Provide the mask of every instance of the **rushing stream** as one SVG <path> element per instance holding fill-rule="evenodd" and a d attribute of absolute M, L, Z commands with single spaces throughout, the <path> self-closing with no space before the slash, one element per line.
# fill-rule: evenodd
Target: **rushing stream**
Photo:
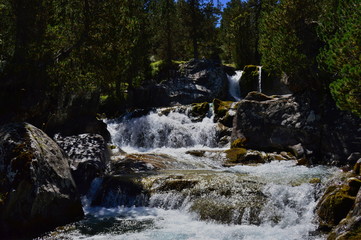
<path fill-rule="evenodd" d="M 225 150 L 217 145 L 217 124 L 213 122 L 212 112 L 200 120 L 194 121 L 189 115 L 188 110 L 161 109 L 136 118 L 125 116 L 117 120 L 107 121 L 108 129 L 112 136 L 113 143 L 129 154 L 146 157 L 152 156 L 153 160 L 164 161 L 162 169 L 135 174 L 121 175 L 95 179 L 88 194 L 84 199 L 85 220 L 62 227 L 43 238 L 51 240 L 54 235 L 58 239 L 116 239 L 203 240 L 218 239 L 269 240 L 324 239 L 316 232 L 317 224 L 314 215 L 315 204 L 324 184 L 338 170 L 323 166 L 311 167 L 297 166 L 295 161 L 274 161 L 259 165 L 237 165 L 230 167 L 224 167 Z"/>

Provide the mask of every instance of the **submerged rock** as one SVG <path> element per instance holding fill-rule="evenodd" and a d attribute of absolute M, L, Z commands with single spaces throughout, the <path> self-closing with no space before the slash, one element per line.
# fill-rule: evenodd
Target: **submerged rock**
<path fill-rule="evenodd" d="M 83 217 L 83 212 L 79 196 L 72 177 L 67 157 L 55 142 L 43 132 L 30 124 L 22 123 L 5 125 L 0 128 L 0 173 L 1 177 L 0 186 L 0 228 L 1 236 L 6 238 L 7 234 L 26 234 L 28 238 L 30 234 L 48 230 L 56 226 L 65 224 Z"/>
<path fill-rule="evenodd" d="M 110 166 L 110 170 L 111 174 L 115 175 L 124 174 L 129 174 L 153 171 L 164 169 L 174 161 L 171 157 L 166 155 L 148 154 L 128 154 L 124 154 L 119 156 L 113 156 Z"/>

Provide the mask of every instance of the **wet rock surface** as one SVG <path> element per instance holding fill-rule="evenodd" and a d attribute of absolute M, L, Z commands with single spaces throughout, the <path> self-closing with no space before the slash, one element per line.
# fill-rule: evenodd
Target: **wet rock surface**
<path fill-rule="evenodd" d="M 23 234 L 27 234 L 28 238 L 30 234 L 39 232 L 77 220 L 83 216 L 83 212 L 79 196 L 71 174 L 70 168 L 67 157 L 55 142 L 43 132 L 30 124 L 24 123 L 13 124 L 5 125 L 0 128 L 0 192 L 1 197 L 0 204 L 0 226 L 1 236 L 6 238 Z"/>
<path fill-rule="evenodd" d="M 81 194 L 85 194 L 89 189 L 89 187 L 93 179 L 100 176 L 103 176 L 107 168 L 108 162 L 109 164 L 110 157 L 107 145 L 104 139 L 101 135 L 95 134 L 83 134 L 71 136 L 63 137 L 57 133 L 54 138 L 58 144 L 64 151 L 69 157 L 73 176 L 78 189 Z"/>
<path fill-rule="evenodd" d="M 360 163 L 356 162 L 355 169 L 344 174 L 341 179 L 338 179 L 334 184 L 330 185 L 318 203 L 316 210 L 320 220 L 320 227 L 328 232 L 329 232 L 327 240 L 352 240 L 361 239 L 361 189 L 360 191 L 361 183 L 361 178 L 360 173 L 357 168 Z"/>

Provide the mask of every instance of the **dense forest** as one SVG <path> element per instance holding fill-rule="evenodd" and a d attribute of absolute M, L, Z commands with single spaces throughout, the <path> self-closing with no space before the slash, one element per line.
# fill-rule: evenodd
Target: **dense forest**
<path fill-rule="evenodd" d="M 107 106 L 115 106 L 126 101 L 134 88 L 146 84 L 150 81 L 162 81 L 157 74 L 162 71 L 164 77 L 181 62 L 201 58 L 212 59 L 241 69 L 248 64 L 261 65 L 270 73 L 281 78 L 289 78 L 299 82 L 305 86 L 331 93 L 339 108 L 361 115 L 361 2 L 357 0 L 231 0 L 224 7 L 219 1 L 203 0 L 109 0 L 105 1 L 89 0 L 36 0 L 32 1 L 20 0 L 0 0 L 0 54 L 1 114 L 4 120 L 37 118 L 45 108 L 48 112 L 42 121 L 66 105 L 74 95 L 95 97 L 106 112 Z"/>

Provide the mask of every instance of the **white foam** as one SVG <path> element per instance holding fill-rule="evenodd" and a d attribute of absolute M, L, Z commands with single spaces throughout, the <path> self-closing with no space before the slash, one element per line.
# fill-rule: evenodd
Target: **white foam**
<path fill-rule="evenodd" d="M 65 235 L 73 239 L 78 239 L 121 240 L 125 239 L 140 240 L 159 240 L 157 239 L 168 240 L 232 240 L 236 239 L 249 240 L 261 239 L 268 240 L 283 240 L 318 239 L 309 235 L 308 231 L 310 223 L 302 223 L 295 225 L 285 227 L 266 225 L 257 226 L 253 225 L 227 225 L 208 222 L 198 221 L 195 216 L 176 210 L 167 210 L 156 208 L 118 208 L 117 211 L 108 211 L 104 210 L 98 217 L 117 217 L 122 216 L 117 220 L 130 220 L 134 219 L 141 220 L 151 220 L 154 222 L 148 226 L 149 228 L 139 232 L 135 231 L 119 235 L 118 233 L 112 233 L 110 228 L 107 233 L 99 234 L 95 236 L 91 236 L 80 233 L 80 231 L 74 231 Z M 114 228 L 118 229 L 122 222 L 120 221 L 119 226 Z"/>
<path fill-rule="evenodd" d="M 242 76 L 243 73 L 244 72 L 239 70 L 235 72 L 235 75 L 229 76 L 227 74 L 229 89 L 229 94 L 233 97 L 235 101 L 239 101 L 241 97 L 241 92 L 239 84 L 239 82 Z"/>

